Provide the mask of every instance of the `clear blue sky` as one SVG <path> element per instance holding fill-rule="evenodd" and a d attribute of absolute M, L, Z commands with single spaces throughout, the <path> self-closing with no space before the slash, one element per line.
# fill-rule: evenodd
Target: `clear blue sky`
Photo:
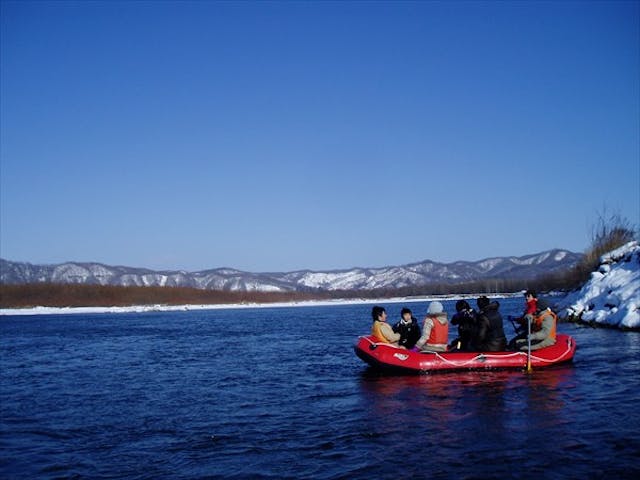
<path fill-rule="evenodd" d="M 556 247 L 582 252 L 589 244 L 589 227 L 605 204 L 637 225 L 640 217 L 640 16 L 638 2 L 265 2 L 147 1 L 129 2 L 2 1 L 1 60 L 0 255 L 6 259 L 43 264 L 74 260 L 145 267 L 194 270 L 226 266 L 257 272 L 392 265 L 422 260 L 451 261 L 533 253 Z"/>

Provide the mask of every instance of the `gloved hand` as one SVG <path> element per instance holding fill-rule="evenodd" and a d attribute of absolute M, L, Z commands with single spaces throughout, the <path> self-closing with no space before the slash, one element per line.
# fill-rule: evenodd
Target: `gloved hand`
<path fill-rule="evenodd" d="M 417 347 L 415 346 L 411 348 L 410 351 L 415 352 L 420 352 L 420 349 Z"/>

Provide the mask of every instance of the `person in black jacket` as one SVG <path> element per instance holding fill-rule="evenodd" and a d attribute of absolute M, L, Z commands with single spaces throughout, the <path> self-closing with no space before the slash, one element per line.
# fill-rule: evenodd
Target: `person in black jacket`
<path fill-rule="evenodd" d="M 485 295 L 477 299 L 477 305 L 479 309 L 478 318 L 478 325 L 476 334 L 473 340 L 473 348 L 478 351 L 502 351 L 506 350 L 507 342 L 503 327 L 503 320 L 499 310 L 499 303 L 496 301 L 491 302 Z"/>
<path fill-rule="evenodd" d="M 461 350 L 469 350 L 472 345 L 472 341 L 474 337 L 477 326 L 477 315 L 466 300 L 459 300 L 455 306 L 457 313 L 451 318 L 451 325 L 458 325 L 458 336 L 450 345 L 450 349 Z"/>
<path fill-rule="evenodd" d="M 394 332 L 400 334 L 399 346 L 409 349 L 413 348 L 421 335 L 420 327 L 416 318 L 412 314 L 411 310 L 407 308 L 403 308 L 401 311 L 401 320 L 392 327 Z"/>

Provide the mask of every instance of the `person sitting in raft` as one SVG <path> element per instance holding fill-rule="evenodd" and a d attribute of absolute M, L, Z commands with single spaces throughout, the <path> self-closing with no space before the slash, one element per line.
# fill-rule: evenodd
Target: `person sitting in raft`
<path fill-rule="evenodd" d="M 378 342 L 391 344 L 397 346 L 400 339 L 400 334 L 394 332 L 391 326 L 386 322 L 387 314 L 384 307 L 374 306 L 371 313 L 373 321 L 371 332 Z"/>
<path fill-rule="evenodd" d="M 480 296 L 476 302 L 479 309 L 477 328 L 473 341 L 473 349 L 477 351 L 493 352 L 498 351 L 505 351 L 507 342 L 503 327 L 503 320 L 499 310 L 499 302 L 491 300 L 485 296 Z"/>
<path fill-rule="evenodd" d="M 448 324 L 447 315 L 444 311 L 443 306 L 440 302 L 435 301 L 430 304 L 423 324 L 422 335 L 412 350 L 416 351 L 431 352 L 441 352 L 447 350 L 448 334 Z"/>
<path fill-rule="evenodd" d="M 394 332 L 400 334 L 399 346 L 409 349 L 413 348 L 421 335 L 420 327 L 416 318 L 412 314 L 411 310 L 407 308 L 403 308 L 401 311 L 401 319 L 392 328 Z"/>
<path fill-rule="evenodd" d="M 524 295 L 525 299 L 525 307 L 523 313 L 521 317 L 515 318 L 515 321 L 519 323 L 520 327 L 519 330 L 523 329 L 523 327 L 526 332 L 527 326 L 527 321 L 530 319 L 526 316 L 534 316 L 538 310 L 537 303 L 538 301 L 536 292 L 533 290 L 527 290 Z"/>
<path fill-rule="evenodd" d="M 536 350 L 556 344 L 556 334 L 557 316 L 549 307 L 547 302 L 543 299 L 537 299 L 537 306 L 538 309 L 535 315 L 527 315 L 527 320 L 531 320 L 531 334 L 528 336 L 531 341 L 531 350 Z M 527 330 L 525 332 L 515 337 L 510 343 L 516 350 L 527 351 L 528 347 Z"/>
<path fill-rule="evenodd" d="M 457 313 L 451 318 L 451 325 L 458 325 L 458 336 L 450 345 L 450 349 L 461 350 L 469 350 L 477 327 L 477 315 L 466 300 L 460 300 L 456 302 L 455 308 Z"/>

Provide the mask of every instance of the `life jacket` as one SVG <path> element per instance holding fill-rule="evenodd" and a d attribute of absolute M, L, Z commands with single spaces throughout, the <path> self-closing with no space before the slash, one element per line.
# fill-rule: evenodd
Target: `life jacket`
<path fill-rule="evenodd" d="M 526 302 L 525 308 L 525 312 L 523 316 L 529 314 L 535 314 L 535 313 L 537 309 L 537 300 L 538 299 L 534 298 L 531 300 Z"/>
<path fill-rule="evenodd" d="M 430 317 L 433 322 L 433 326 L 430 332 L 430 336 L 426 343 L 428 345 L 446 345 L 448 342 L 448 323 L 443 324 L 435 317 Z"/>
<path fill-rule="evenodd" d="M 376 340 L 380 342 L 389 343 L 389 341 L 384 335 L 382 332 L 382 325 L 385 323 L 377 320 L 373 322 L 373 323 L 371 331 L 371 334 L 376 337 Z"/>
<path fill-rule="evenodd" d="M 540 331 L 542 327 L 542 323 L 545 317 L 550 316 L 552 317 L 553 321 L 551 329 L 548 338 L 556 340 L 556 334 L 557 316 L 551 309 L 546 309 L 534 317 L 532 324 L 532 331 Z"/>

